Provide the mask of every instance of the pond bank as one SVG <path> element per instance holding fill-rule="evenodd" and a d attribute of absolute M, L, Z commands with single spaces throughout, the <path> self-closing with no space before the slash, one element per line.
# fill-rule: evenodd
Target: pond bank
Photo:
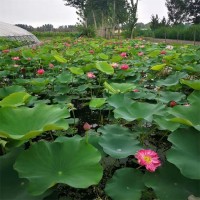
<path fill-rule="evenodd" d="M 187 44 L 196 45 L 200 45 L 200 41 L 194 41 L 196 42 L 192 41 L 182 40 L 166 39 L 155 38 L 149 37 L 144 37 L 144 39 L 148 41 L 161 43 L 172 44 L 176 43 L 177 44 Z"/>

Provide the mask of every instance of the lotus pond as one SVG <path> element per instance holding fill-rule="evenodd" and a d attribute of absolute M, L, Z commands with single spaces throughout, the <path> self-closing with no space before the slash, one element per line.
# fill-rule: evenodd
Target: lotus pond
<path fill-rule="evenodd" d="M 111 199 L 116 200 L 190 200 L 200 196 L 200 46 L 171 46 L 164 44 L 149 43 L 142 40 L 111 40 L 79 38 L 80 39 L 63 38 L 48 41 L 38 46 L 16 50 L 1 49 L 0 58 L 0 176 L 0 196 L 2 200 L 107 200 Z"/>

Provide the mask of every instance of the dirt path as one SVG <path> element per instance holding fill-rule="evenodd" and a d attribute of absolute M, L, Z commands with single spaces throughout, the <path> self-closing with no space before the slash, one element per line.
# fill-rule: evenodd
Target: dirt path
<path fill-rule="evenodd" d="M 149 37 L 144 37 L 144 39 L 152 42 L 164 43 L 169 44 L 176 44 L 174 43 L 179 44 L 189 44 L 196 45 L 200 45 L 200 41 L 195 41 L 197 42 L 192 41 L 180 40 L 166 39 L 153 38 Z"/>

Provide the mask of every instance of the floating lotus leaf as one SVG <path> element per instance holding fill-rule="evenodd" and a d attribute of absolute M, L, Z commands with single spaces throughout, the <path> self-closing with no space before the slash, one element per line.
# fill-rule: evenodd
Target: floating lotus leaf
<path fill-rule="evenodd" d="M 100 58 L 104 60 L 108 60 L 109 56 L 103 53 L 99 53 L 98 56 Z"/>
<path fill-rule="evenodd" d="M 168 111 L 168 113 L 169 113 L 175 117 L 173 117 L 169 120 L 175 122 L 176 122 L 190 126 L 192 126 L 196 129 L 200 131 L 200 114 L 199 116 L 200 110 L 200 101 L 198 101 L 189 106 L 176 106 Z"/>
<path fill-rule="evenodd" d="M 195 89 L 196 90 L 200 90 L 200 80 L 187 80 L 181 79 L 180 82 L 182 84 L 184 84 L 190 87 L 191 88 Z"/>
<path fill-rule="evenodd" d="M 13 93 L 4 98 L 1 102 L 0 100 L 0 106 L 3 107 L 15 107 L 20 106 L 25 104 L 25 101 L 31 96 L 28 93 L 24 92 L 17 92 Z"/>
<path fill-rule="evenodd" d="M 180 127 L 180 124 L 179 123 L 175 123 L 168 120 L 167 119 L 166 117 L 168 116 L 160 117 L 159 116 L 157 117 L 155 116 L 153 120 L 154 120 L 159 127 L 159 130 L 167 130 L 174 131 Z"/>
<path fill-rule="evenodd" d="M 84 73 L 84 72 L 81 68 L 77 67 L 71 67 L 68 69 L 72 72 L 71 73 L 78 75 L 83 75 Z"/>
<path fill-rule="evenodd" d="M 128 121 L 131 121 L 139 119 L 144 119 L 150 122 L 152 121 L 154 113 L 155 114 L 160 115 L 161 110 L 164 109 L 164 105 L 160 104 L 154 104 L 144 103 L 136 102 L 131 104 L 124 107 L 120 107 L 114 110 L 114 114 L 115 118 L 122 118 Z"/>
<path fill-rule="evenodd" d="M 180 101 L 186 97 L 183 93 L 175 92 L 164 91 L 159 93 L 159 97 L 157 97 L 158 100 L 164 103 L 169 103 L 171 101 L 176 101 L 176 102 Z"/>
<path fill-rule="evenodd" d="M 176 165 L 180 170 L 183 175 L 188 178 L 195 179 L 199 179 L 200 181 L 200 133 L 194 129 L 192 128 L 188 128 L 190 129 L 180 129 L 172 133 L 168 138 L 168 140 L 172 143 L 172 147 L 171 148 L 167 153 L 167 160 L 172 163 Z"/>
<path fill-rule="evenodd" d="M 53 106 L 42 104 L 38 104 L 40 105 L 37 105 L 33 108 L 22 107 L 16 108 L 12 108 L 8 107 L 0 108 L 0 136 L 14 139 L 19 140 L 25 140 L 36 137 L 37 136 L 46 131 L 51 130 L 65 130 L 69 127 L 65 119 L 66 118 L 70 116 L 69 111 L 65 108 L 62 109 L 57 106 L 51 105 Z"/>
<path fill-rule="evenodd" d="M 0 156 L 0 175 L 1 173 L 0 183 L 1 187 L 0 188 L 0 194 L 1 200 L 41 200 L 47 195 L 37 196 L 33 196 L 30 194 L 29 194 L 27 189 L 28 181 L 25 179 L 20 179 L 18 176 L 17 172 L 13 169 L 13 165 L 16 159 L 16 158 L 20 152 L 20 151 L 15 149 L 11 152 L 6 154 L 7 155 Z"/>
<path fill-rule="evenodd" d="M 193 92 L 189 95 L 187 99 L 191 105 L 192 104 L 198 102 L 200 99 L 200 91 L 195 91 Z"/>
<path fill-rule="evenodd" d="M 145 173 L 144 181 L 146 186 L 152 188 L 155 192 L 158 198 L 162 200 L 187 200 L 190 195 L 192 195 L 199 196 L 200 194 L 199 185 L 200 187 L 200 181 L 188 179 L 183 176 L 182 175 L 178 169 L 173 165 L 169 163 L 164 163 L 166 164 L 158 169 L 157 169 L 155 173 L 150 173 L 149 171 L 146 175 Z"/>
<path fill-rule="evenodd" d="M 96 63 L 96 68 L 100 71 L 106 74 L 109 74 L 110 75 L 114 73 L 114 70 L 112 66 L 106 62 L 105 61 L 99 62 L 101 61 L 97 62 Z"/>
<path fill-rule="evenodd" d="M 68 61 L 60 55 L 54 55 L 54 57 L 58 62 L 62 63 L 66 63 Z"/>
<path fill-rule="evenodd" d="M 160 56 L 160 50 L 155 50 L 151 51 L 148 55 L 150 57 L 154 58 L 158 56 L 159 54 Z"/>
<path fill-rule="evenodd" d="M 188 75 L 184 72 L 175 72 L 175 74 L 168 76 L 165 80 L 161 80 L 157 81 L 156 85 L 157 84 L 159 86 L 170 86 L 177 85 L 179 83 L 179 79 L 183 78 Z"/>
<path fill-rule="evenodd" d="M 104 152 L 111 156 L 111 157 L 120 159 L 122 158 L 126 158 L 127 156 L 134 155 L 138 150 L 142 148 L 139 144 L 139 142 L 133 132 L 132 132 L 128 129 L 120 126 L 118 125 L 107 125 L 99 129 L 98 130 L 98 131 L 103 133 L 99 141 L 99 143 L 103 148 Z"/>
<path fill-rule="evenodd" d="M 19 156 L 14 166 L 14 167 L 18 172 L 20 177 L 29 179 L 29 191 L 34 195 L 39 195 L 45 192 L 49 188 L 50 188 L 58 183 L 66 184 L 72 187 L 79 188 L 86 188 L 92 185 L 97 184 L 101 179 L 103 172 L 101 165 L 99 163 L 101 156 L 99 152 L 91 145 L 84 140 L 80 140 L 76 138 L 70 138 L 65 141 L 51 143 L 45 142 L 39 142 L 33 145 Z"/>
<path fill-rule="evenodd" d="M 61 83 L 71 83 L 73 78 L 73 75 L 67 72 L 62 72 L 61 74 L 57 76 L 57 80 Z"/>
<path fill-rule="evenodd" d="M 50 79 L 46 78 L 34 78 L 30 80 L 29 79 L 29 84 L 36 86 L 46 86 L 50 81 Z"/>
<path fill-rule="evenodd" d="M 110 83 L 111 87 L 113 87 L 113 88 L 121 93 L 125 93 L 131 91 L 137 87 L 133 84 L 131 83 Z"/>
<path fill-rule="evenodd" d="M 3 87 L 5 88 L 0 88 L 0 99 L 5 97 L 13 93 L 18 92 L 25 92 L 25 88 L 21 86 L 17 85 L 11 85 L 13 86 Z"/>
<path fill-rule="evenodd" d="M 142 189 L 143 191 L 145 187 L 143 181 L 143 174 L 138 170 L 130 168 L 124 168 L 116 171 L 112 178 L 107 184 L 105 190 L 106 194 L 110 196 L 113 200 L 140 200 L 142 192 Z"/>
<path fill-rule="evenodd" d="M 129 103 L 130 105 L 130 101 L 134 102 L 124 94 L 115 94 L 113 95 L 107 100 L 109 104 L 110 105 L 116 108 L 120 107 L 124 107 L 128 105 Z"/>
<path fill-rule="evenodd" d="M 112 59 L 110 60 L 113 62 L 118 62 L 122 60 L 122 57 L 118 55 L 113 55 Z"/>
<path fill-rule="evenodd" d="M 166 68 L 166 64 L 159 64 L 161 65 L 156 65 L 152 67 L 151 66 L 151 70 L 159 71 L 163 69 L 165 66 Z"/>
<path fill-rule="evenodd" d="M 89 104 L 89 107 L 92 108 L 98 108 L 105 104 L 106 100 L 106 98 L 95 98 L 91 99 L 91 100 Z"/>

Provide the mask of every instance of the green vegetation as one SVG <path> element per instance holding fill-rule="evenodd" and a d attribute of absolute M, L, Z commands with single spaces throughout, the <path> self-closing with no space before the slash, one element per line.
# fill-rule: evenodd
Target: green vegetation
<path fill-rule="evenodd" d="M 1 200 L 60 200 L 64 199 L 73 200 L 94 199 L 111 200 L 186 200 L 193 196 L 200 197 L 200 171 L 199 149 L 200 133 L 200 50 L 198 46 L 187 45 L 181 46 L 172 46 L 147 42 L 140 40 L 108 40 L 101 38 L 80 38 L 60 37 L 45 41 L 40 45 L 15 51 L 3 51 L 0 55 L 0 168 L 1 175 L 0 182 Z"/>

